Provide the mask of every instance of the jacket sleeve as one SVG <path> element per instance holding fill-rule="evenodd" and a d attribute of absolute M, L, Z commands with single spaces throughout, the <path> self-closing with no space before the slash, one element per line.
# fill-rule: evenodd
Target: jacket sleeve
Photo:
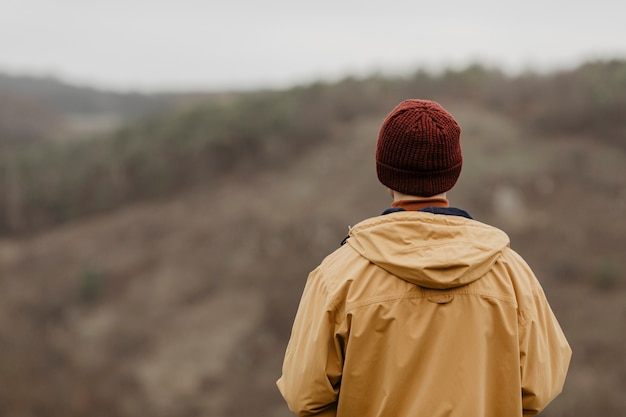
<path fill-rule="evenodd" d="M 319 270 L 314 270 L 308 278 L 293 325 L 291 336 L 286 351 L 282 369 L 282 375 L 276 383 L 290 410 L 299 416 L 311 416 L 328 417 L 335 416 L 343 365 L 342 344 L 337 332 L 338 325 L 336 311 Z"/>
<path fill-rule="evenodd" d="M 562 391 L 572 352 L 559 324 L 550 307 L 544 293 L 539 283 L 531 271 L 531 293 L 526 299 L 525 305 L 520 305 L 520 348 L 522 392 L 523 416 L 535 416 L 548 405 Z"/>

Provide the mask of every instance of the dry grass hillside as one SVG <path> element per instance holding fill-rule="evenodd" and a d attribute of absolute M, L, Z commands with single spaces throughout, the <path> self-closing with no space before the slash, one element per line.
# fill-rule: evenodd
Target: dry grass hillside
<path fill-rule="evenodd" d="M 0 333 L 2 346 L 0 408 L 1 415 L 90 416 L 289 416 L 274 386 L 295 308 L 308 271 L 343 238 L 348 225 L 378 213 L 388 205 L 386 195 L 374 177 L 372 159 L 374 140 L 382 115 L 336 127 L 333 139 L 293 159 L 285 169 L 258 171 L 252 166 L 215 184 L 208 182 L 171 200 L 141 204 L 34 236 L 0 242 Z M 462 103 L 448 103 L 464 127 L 465 167 L 462 181 L 449 197 L 456 205 L 468 208 L 478 219 L 498 224 L 510 232 L 514 247 L 534 265 L 576 353 L 565 392 L 546 412 L 546 416 L 584 415 L 621 416 L 626 410 L 621 388 L 626 381 L 624 321 L 626 316 L 623 251 L 626 224 L 623 219 L 626 176 L 613 174 L 624 171 L 626 155 L 617 149 L 599 148 L 581 138 L 565 138 L 547 145 L 538 138 L 524 137 L 515 123 Z"/>
<path fill-rule="evenodd" d="M 308 272 L 344 238 L 348 226 L 380 213 L 390 203 L 374 172 L 373 155 L 377 131 L 386 111 L 375 111 L 333 122 L 322 139 L 303 148 L 294 148 L 276 164 L 248 159 L 223 176 L 212 175 L 178 192 L 128 204 L 31 233 L 0 238 L 0 416 L 125 417 L 144 415 L 159 417 L 286 417 L 290 415 L 275 387 L 293 316 Z M 513 246 L 533 266 L 572 345 L 574 356 L 564 393 L 541 415 L 552 417 L 577 415 L 611 417 L 626 416 L 626 335 L 623 329 L 626 316 L 626 261 L 623 254 L 626 243 L 626 152 L 619 139 L 599 140 L 589 132 L 531 134 L 521 120 L 496 107 L 478 106 L 471 97 L 453 100 L 442 96 L 440 102 L 456 116 L 461 125 L 465 162 L 461 180 L 449 196 L 452 204 L 467 209 L 476 219 L 499 226 L 509 233 Z"/>

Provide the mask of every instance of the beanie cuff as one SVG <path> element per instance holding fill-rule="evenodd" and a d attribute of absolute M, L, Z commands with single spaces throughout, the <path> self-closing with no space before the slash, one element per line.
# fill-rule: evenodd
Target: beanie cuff
<path fill-rule="evenodd" d="M 453 188 L 457 181 L 460 175 L 462 167 L 462 158 L 454 165 L 439 171 L 423 171 L 405 170 L 390 166 L 378 161 L 376 165 L 377 175 L 380 182 L 384 185 L 393 190 L 404 194 L 424 197 L 428 197 L 446 192 Z"/>

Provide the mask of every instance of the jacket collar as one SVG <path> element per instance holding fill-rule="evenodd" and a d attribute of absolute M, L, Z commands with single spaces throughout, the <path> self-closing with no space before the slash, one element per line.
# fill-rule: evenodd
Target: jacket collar
<path fill-rule="evenodd" d="M 414 211 L 416 211 L 433 213 L 434 214 L 448 215 L 464 217 L 470 219 L 474 218 L 467 212 L 461 209 L 453 207 L 447 207 L 425 206 Z M 383 211 L 380 215 L 385 215 L 397 212 L 408 211 L 401 207 L 392 207 Z M 341 245 L 344 245 L 349 237 L 349 234 L 341 241 Z"/>

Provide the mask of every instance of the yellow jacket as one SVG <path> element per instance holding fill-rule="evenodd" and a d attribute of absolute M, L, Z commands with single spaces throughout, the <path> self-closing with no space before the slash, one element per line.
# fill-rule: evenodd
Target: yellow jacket
<path fill-rule="evenodd" d="M 535 415 L 561 392 L 571 355 L 571 350 L 536 278 L 523 259 L 510 248 L 508 235 L 498 229 L 464 217 L 407 211 L 370 218 L 351 229 L 347 243 L 328 256 L 309 276 L 294 323 L 278 386 L 290 409 L 299 416 L 380 417 L 457 416 L 470 417 L 509 417 Z"/>

